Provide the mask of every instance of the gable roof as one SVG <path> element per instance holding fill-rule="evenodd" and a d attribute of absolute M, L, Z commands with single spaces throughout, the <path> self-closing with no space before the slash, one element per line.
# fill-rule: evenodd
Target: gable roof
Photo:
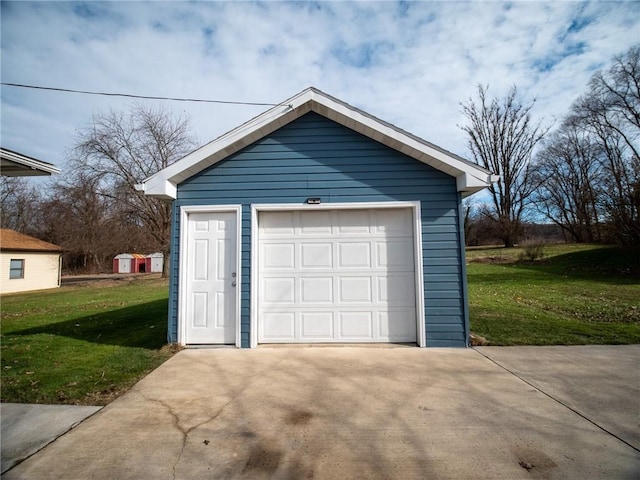
<path fill-rule="evenodd" d="M 62 248 L 54 244 L 40 240 L 36 238 L 8 229 L 0 229 L 0 250 L 5 251 L 22 251 L 45 252 L 63 252 Z"/>
<path fill-rule="evenodd" d="M 315 88 L 310 87 L 196 150 L 185 157 L 146 179 L 135 187 L 147 195 L 166 200 L 176 199 L 177 185 L 208 167 L 224 159 L 309 112 L 314 112 L 325 117 L 456 178 L 458 191 L 466 196 L 486 188 L 499 178 L 483 168 L 437 146 L 347 104 Z"/>
<path fill-rule="evenodd" d="M 46 176 L 55 173 L 60 173 L 60 170 L 52 164 L 25 155 L 5 148 L 0 148 L 0 174 L 4 176 L 16 177 L 17 176 Z"/>
<path fill-rule="evenodd" d="M 145 259 L 149 256 L 143 254 L 133 253 L 123 253 L 115 256 L 114 259 Z"/>

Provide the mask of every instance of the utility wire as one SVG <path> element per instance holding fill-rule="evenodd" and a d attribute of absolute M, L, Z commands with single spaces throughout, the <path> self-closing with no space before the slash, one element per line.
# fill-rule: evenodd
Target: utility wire
<path fill-rule="evenodd" d="M 118 93 L 98 92 L 59 88 L 20 84 L 13 83 L 1 82 L 1 85 L 6 86 L 32 89 L 52 91 L 90 95 L 133 98 L 143 99 L 176 101 L 187 102 L 213 103 L 220 104 L 243 105 L 258 106 L 277 106 L 282 104 L 251 102 L 228 101 L 205 99 L 183 98 L 155 96 L 149 96 L 130 94 Z"/>

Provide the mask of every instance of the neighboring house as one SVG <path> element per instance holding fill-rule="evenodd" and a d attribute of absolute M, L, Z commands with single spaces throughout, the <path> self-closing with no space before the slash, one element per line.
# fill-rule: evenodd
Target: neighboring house
<path fill-rule="evenodd" d="M 467 346 L 469 333 L 461 199 L 488 186 L 498 178 L 478 166 L 311 87 L 199 149 L 145 180 L 138 188 L 153 197 L 173 201 L 173 224 L 170 265 L 169 341 L 184 344 L 233 344 L 239 347 L 252 347 L 262 343 L 324 343 L 405 342 L 425 346 Z"/>
<path fill-rule="evenodd" d="M 61 266 L 61 258 L 62 250 L 59 246 L 7 229 L 0 229 L 0 293 L 4 294 L 18 292 L 54 288 L 60 286 Z"/>
<path fill-rule="evenodd" d="M 60 173 L 60 170 L 52 164 L 21 154 L 5 148 L 0 148 L 0 175 L 13 177 L 20 176 L 43 176 L 50 175 L 54 173 Z"/>

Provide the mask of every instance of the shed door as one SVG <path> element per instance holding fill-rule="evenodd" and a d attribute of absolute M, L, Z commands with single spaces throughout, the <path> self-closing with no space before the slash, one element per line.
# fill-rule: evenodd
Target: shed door
<path fill-rule="evenodd" d="M 151 260 L 151 272 L 162 272 L 163 268 L 163 257 L 152 257 Z"/>
<path fill-rule="evenodd" d="M 236 214 L 228 212 L 207 212 L 188 214 L 187 270 L 185 318 L 185 344 L 235 344 L 236 328 L 235 321 L 237 308 L 235 291 L 236 285 Z"/>
<path fill-rule="evenodd" d="M 131 273 L 131 268 L 132 262 L 133 260 L 129 258 L 121 258 L 118 260 L 118 264 L 119 268 L 118 269 L 119 273 Z"/>
<path fill-rule="evenodd" d="M 390 342 L 416 342 L 414 243 L 412 215 L 411 209 L 399 209 L 288 211 L 265 211 L 259 213 L 259 259 L 258 341 L 262 343 L 315 343 Z"/>

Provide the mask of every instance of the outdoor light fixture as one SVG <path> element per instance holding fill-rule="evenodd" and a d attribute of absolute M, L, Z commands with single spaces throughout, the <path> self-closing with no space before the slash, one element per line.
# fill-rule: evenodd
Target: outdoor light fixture
<path fill-rule="evenodd" d="M 312 204 L 321 204 L 321 198 L 313 197 L 311 197 L 306 199 L 306 203 L 311 205 Z"/>

